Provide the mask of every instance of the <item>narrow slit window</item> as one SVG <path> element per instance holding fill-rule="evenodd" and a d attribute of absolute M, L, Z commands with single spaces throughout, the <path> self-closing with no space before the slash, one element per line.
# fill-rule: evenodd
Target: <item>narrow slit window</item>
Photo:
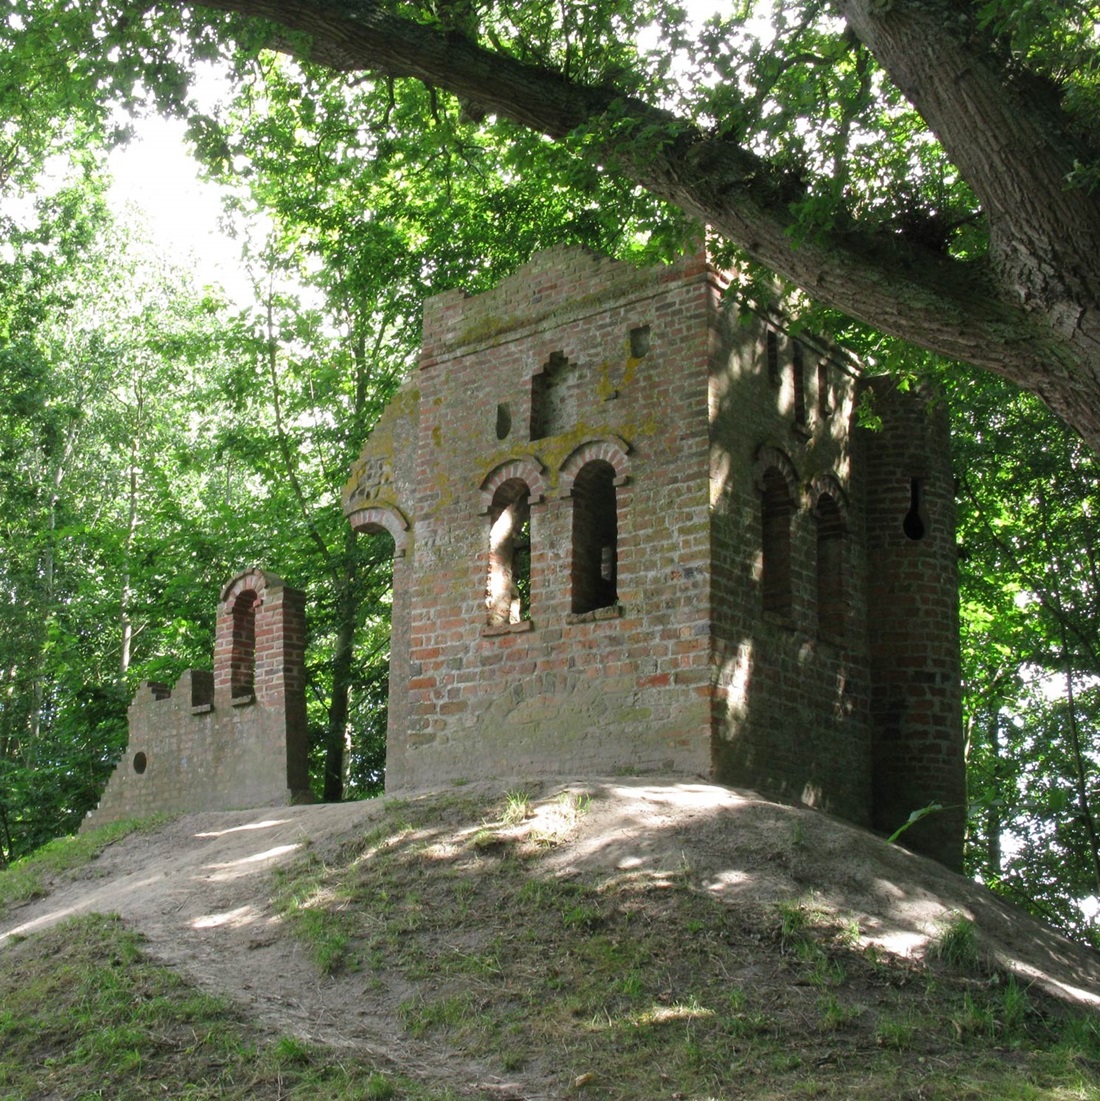
<path fill-rule="evenodd" d="M 786 616 L 790 614 L 792 603 L 791 521 L 794 505 L 786 480 L 779 469 L 771 467 L 764 473 L 762 505 L 762 582 L 764 610 Z"/>
<path fill-rule="evenodd" d="M 501 626 L 521 622 L 530 618 L 531 577 L 529 488 L 521 479 L 511 479 L 497 489 L 490 510 L 489 568 L 486 591 L 486 602 L 489 626 Z"/>
<path fill-rule="evenodd" d="M 817 386 L 818 412 L 823 417 L 829 417 L 834 410 L 830 379 L 829 365 L 827 360 L 822 359 L 818 362 L 817 371 Z"/>
<path fill-rule="evenodd" d="M 792 375 L 794 410 L 794 418 L 796 425 L 803 426 L 807 425 L 807 417 L 804 352 L 801 344 L 794 342 L 792 358 Z"/>
<path fill-rule="evenodd" d="M 814 510 L 817 523 L 816 539 L 817 561 L 817 609 L 819 633 L 828 636 L 842 635 L 847 614 L 843 559 L 845 528 L 842 514 L 833 497 L 824 493 L 819 499 Z"/>
<path fill-rule="evenodd" d="M 903 532 L 910 540 L 918 541 L 924 538 L 927 528 L 924 516 L 922 493 L 923 488 L 920 479 L 914 478 L 910 480 L 910 507 L 903 521 Z"/>
<path fill-rule="evenodd" d="M 571 608 L 573 613 L 580 614 L 615 605 L 617 598 L 617 505 L 614 467 L 602 460 L 595 460 L 582 467 L 573 483 L 572 558 L 571 581 L 572 585 Z"/>
<path fill-rule="evenodd" d="M 766 329 L 766 361 L 768 378 L 771 385 L 775 387 L 779 386 L 781 382 L 781 374 L 779 366 L 779 349 L 778 334 L 775 329 L 770 328 Z"/>

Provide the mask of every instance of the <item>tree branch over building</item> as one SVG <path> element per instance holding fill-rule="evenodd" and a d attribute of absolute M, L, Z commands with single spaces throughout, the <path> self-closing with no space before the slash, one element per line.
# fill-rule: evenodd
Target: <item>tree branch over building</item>
<path fill-rule="evenodd" d="M 1089 187 L 1070 184 L 1075 168 L 1096 156 L 1089 135 L 1075 129 L 1051 81 L 1031 75 L 1018 58 L 997 55 L 1002 40 L 953 4 L 909 0 L 839 0 L 833 8 L 846 21 L 849 48 L 869 51 L 886 77 L 915 107 L 977 197 L 988 225 L 989 245 L 983 255 L 967 257 L 904 232 L 905 225 L 838 209 L 828 225 L 806 228 L 802 211 L 806 192 L 796 172 L 754 151 L 721 118 L 708 128 L 643 100 L 613 83 L 582 83 L 553 68 L 451 30 L 395 13 L 396 5 L 356 0 L 210 0 L 207 6 L 265 19 L 286 28 L 279 45 L 303 59 L 338 69 L 416 78 L 501 117 L 560 141 L 583 128 L 594 156 L 613 164 L 636 182 L 711 226 L 748 256 L 801 287 L 817 301 L 924 348 L 992 370 L 1037 393 L 1093 446 L 1100 446 L 1100 206 Z"/>

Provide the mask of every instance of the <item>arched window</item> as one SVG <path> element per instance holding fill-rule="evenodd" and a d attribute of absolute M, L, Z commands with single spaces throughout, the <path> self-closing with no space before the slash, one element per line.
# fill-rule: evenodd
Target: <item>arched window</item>
<path fill-rule="evenodd" d="M 526 482 L 513 477 L 497 487 L 489 509 L 490 527 L 489 567 L 486 594 L 489 626 L 499 626 L 520 622 L 530 617 L 530 491 Z"/>
<path fill-rule="evenodd" d="M 256 611 L 259 601 L 256 591 L 245 589 L 237 595 L 232 606 L 232 648 L 230 661 L 231 679 L 231 698 L 250 697 L 254 691 L 256 635 L 255 629 Z"/>
<path fill-rule="evenodd" d="M 816 540 L 817 562 L 817 612 L 819 633 L 826 635 L 837 635 L 843 632 L 847 611 L 844 581 L 844 564 L 843 559 L 845 528 L 843 515 L 834 496 L 824 492 L 818 499 L 813 509 L 817 527 Z"/>
<path fill-rule="evenodd" d="M 777 467 L 771 466 L 764 471 L 762 479 L 762 572 L 763 606 L 765 611 L 786 615 L 790 615 L 792 602 L 791 591 L 791 516 L 794 510 L 794 502 L 785 476 Z"/>
<path fill-rule="evenodd" d="M 616 472 L 610 462 L 600 459 L 588 462 L 578 471 L 572 486 L 573 515 L 572 522 L 572 564 L 571 569 L 572 613 L 579 614 L 614 605 L 617 599 L 617 504 L 615 484 Z"/>

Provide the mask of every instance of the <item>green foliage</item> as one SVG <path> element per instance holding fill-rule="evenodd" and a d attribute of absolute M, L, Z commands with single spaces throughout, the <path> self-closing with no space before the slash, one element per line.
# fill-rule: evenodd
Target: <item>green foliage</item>
<path fill-rule="evenodd" d="M 955 421 L 956 463 L 959 473 L 959 528 L 965 706 L 967 721 L 971 826 L 970 865 L 988 884 L 1070 934 L 1097 944 L 1094 918 L 1081 902 L 1100 893 L 1100 844 L 1097 839 L 1098 779 L 1094 762 L 1100 745 L 1100 655 L 1094 626 L 1100 613 L 1100 552 L 1096 544 L 1097 459 L 1034 399 L 998 381 L 955 370 L 943 376 Z"/>

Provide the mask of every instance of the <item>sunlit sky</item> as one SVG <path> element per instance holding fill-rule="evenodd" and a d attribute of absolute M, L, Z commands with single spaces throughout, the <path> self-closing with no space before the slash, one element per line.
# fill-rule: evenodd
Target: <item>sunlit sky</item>
<path fill-rule="evenodd" d="M 240 264 L 238 242 L 228 236 L 220 222 L 222 214 L 219 187 L 200 179 L 196 163 L 186 147 L 184 122 L 151 116 L 133 122 L 136 138 L 111 154 L 110 165 L 115 181 L 110 193 L 112 203 L 121 213 L 128 205 L 141 210 L 159 251 L 193 270 L 201 284 L 220 284 L 242 305 L 251 300 L 250 286 Z M 228 92 L 215 68 L 203 67 L 192 90 L 204 109 L 209 109 Z M 688 0 L 689 21 L 698 25 L 722 4 L 713 0 Z M 760 31 L 765 32 L 767 19 L 760 20 Z"/>
<path fill-rule="evenodd" d="M 226 266 L 235 260 L 238 246 L 219 228 L 220 200 L 218 186 L 199 180 L 197 165 L 187 149 L 182 121 L 147 117 L 136 124 L 138 138 L 111 154 L 110 165 L 114 180 L 110 194 L 112 205 L 121 211 L 130 204 L 142 211 L 159 246 L 191 266 L 189 258 L 193 256 L 195 270 L 203 282 L 223 281 L 233 274 Z"/>

